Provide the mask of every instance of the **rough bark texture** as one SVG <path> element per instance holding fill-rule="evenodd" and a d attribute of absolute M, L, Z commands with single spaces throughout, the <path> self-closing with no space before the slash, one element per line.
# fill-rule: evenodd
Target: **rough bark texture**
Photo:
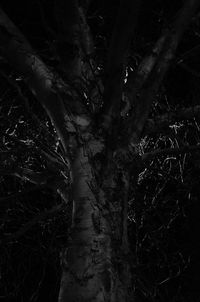
<path fill-rule="evenodd" d="M 102 189 L 95 178 L 95 173 L 92 162 L 96 155 L 101 153 L 104 146 L 100 140 L 92 140 L 84 147 L 80 147 L 77 151 L 72 167 L 74 208 L 73 213 L 73 221 L 71 230 L 69 247 L 63 251 L 62 257 L 63 273 L 59 298 L 59 302 L 72 301 L 76 302 L 91 301 L 99 302 L 110 301 L 108 302 L 128 301 L 126 285 L 122 283 L 126 273 L 126 284 L 130 276 L 125 272 L 120 249 L 122 230 L 121 231 L 123 220 L 121 214 L 121 207 L 119 208 L 117 199 L 114 207 L 109 204 L 112 193 L 111 187 L 115 185 L 112 174 L 107 176 Z"/>

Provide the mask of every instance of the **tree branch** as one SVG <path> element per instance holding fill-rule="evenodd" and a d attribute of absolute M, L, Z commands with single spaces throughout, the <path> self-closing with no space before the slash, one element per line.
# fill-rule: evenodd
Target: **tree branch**
<path fill-rule="evenodd" d="M 199 55 L 200 45 L 199 43 L 197 46 L 193 47 L 184 53 L 179 57 L 177 58 L 176 63 L 177 64 L 179 64 L 183 62 L 192 56 L 197 55 Z"/>
<path fill-rule="evenodd" d="M 66 110 L 57 88 L 63 85 L 35 53 L 25 38 L 3 11 L 0 8 L 0 49 L 3 54 L 11 65 L 22 74 L 24 79 L 33 93 L 43 106 L 48 114 L 55 128 L 65 150 L 67 152 L 68 145 L 69 131 L 75 131 L 70 118 Z"/>
<path fill-rule="evenodd" d="M 55 3 L 55 8 L 54 10 L 57 23 L 58 32 L 57 43 L 57 48 L 61 61 L 60 68 L 64 74 L 66 80 L 70 82 L 76 90 L 80 90 L 80 86 L 84 85 L 83 78 L 87 82 L 88 78 L 93 80 L 95 76 L 93 68 L 94 63 L 92 57 L 94 50 L 94 45 L 91 31 L 89 26 L 87 22 L 86 16 L 87 6 L 89 5 L 89 1 L 82 1 L 82 2 L 71 0 L 66 1 L 64 0 L 57 0 Z"/>
<path fill-rule="evenodd" d="M 18 168 L 14 170 L 8 169 L 0 169 L 0 175 L 5 176 L 14 176 L 19 178 L 23 180 L 24 181 L 28 181 L 36 185 L 35 187 L 26 189 L 21 192 L 19 192 L 0 198 L 0 206 L 10 206 L 6 203 L 15 199 L 34 191 L 44 189 L 42 188 L 47 188 L 52 189 L 60 195 L 64 203 L 67 204 L 69 200 L 70 187 L 69 180 L 62 172 L 58 175 L 54 174 L 51 174 L 49 171 L 45 172 L 35 172 L 29 169 L 22 168 Z"/>
<path fill-rule="evenodd" d="M 180 62 L 178 63 L 180 67 L 184 69 L 191 74 L 192 74 L 192 76 L 199 78 L 200 76 L 200 72 L 199 72 L 195 70 L 185 63 L 184 62 Z"/>
<path fill-rule="evenodd" d="M 40 120 L 35 113 L 31 110 L 28 99 L 26 98 L 18 84 L 10 77 L 6 75 L 6 74 L 1 71 L 0 72 L 0 76 L 5 79 L 8 83 L 18 94 L 21 100 L 23 101 L 27 114 L 37 126 L 40 130 L 42 130 L 44 134 L 48 137 L 50 137 L 54 138 L 54 135 L 48 131 L 48 129 Z"/>
<path fill-rule="evenodd" d="M 152 50 L 142 61 L 139 65 L 139 66 L 136 72 L 130 72 L 128 76 L 127 82 L 125 86 L 125 97 L 127 98 L 129 105 L 126 109 L 126 111 L 122 113 L 124 115 L 129 111 L 131 106 L 135 107 L 137 104 L 138 93 L 143 86 L 146 81 L 154 68 L 162 49 L 167 37 L 167 33 L 165 32 L 156 43 Z"/>
<path fill-rule="evenodd" d="M 155 158 L 156 157 L 165 155 L 177 155 L 182 154 L 195 152 L 200 150 L 200 145 L 196 145 L 198 146 L 186 146 L 179 148 L 173 148 L 159 149 L 152 152 L 146 153 L 144 153 L 141 157 L 141 158 L 143 162 L 146 162 Z"/>
<path fill-rule="evenodd" d="M 163 36 L 164 40 L 162 44 L 161 50 L 155 63 L 153 68 L 144 82 L 141 88 L 137 92 L 138 97 L 136 103 L 133 113 L 129 120 L 130 125 L 129 128 L 131 138 L 130 140 L 133 144 L 137 143 L 141 135 L 152 104 L 153 100 L 166 73 L 174 56 L 175 52 L 184 32 L 200 4 L 199 0 L 186 0 L 184 6 L 180 11 L 176 20 Z M 161 38 L 159 41 L 163 40 Z"/>
<path fill-rule="evenodd" d="M 57 49 L 61 62 L 60 68 L 66 75 L 71 81 L 77 80 L 77 76 L 79 79 L 81 72 L 81 64 L 80 43 L 80 39 L 79 24 L 80 22 L 77 1 L 71 0 L 66 1 L 64 0 L 55 1 L 54 13 L 57 25 L 58 32 L 57 43 Z"/>
<path fill-rule="evenodd" d="M 124 66 L 126 57 L 131 39 L 137 23 L 137 19 L 139 11 L 140 4 L 141 0 L 126 0 L 121 2 L 119 9 L 118 16 L 115 27 L 113 32 L 108 55 L 107 64 L 105 71 L 105 85 L 103 113 L 103 126 L 105 129 L 109 129 L 113 118 L 117 115 L 119 115 L 120 103 L 122 97 L 122 93 L 124 70 Z"/>
<path fill-rule="evenodd" d="M 187 120 L 191 120 L 195 118 L 200 118 L 200 106 L 198 105 L 196 106 L 187 108 L 183 108 L 178 111 L 173 112 L 169 112 L 160 116 L 154 118 L 156 119 L 152 120 L 154 119 L 147 119 L 145 126 L 144 131 L 145 134 L 149 134 L 158 133 L 166 130 L 171 125 L 176 122 Z"/>
<path fill-rule="evenodd" d="M 46 185 L 46 186 L 51 188 L 53 184 L 59 183 L 64 178 L 60 176 L 61 175 L 55 173 L 55 170 L 54 173 L 52 173 L 48 170 L 47 170 L 44 172 L 34 172 L 33 170 L 26 168 L 22 168 L 18 167 L 15 169 L 11 169 L 3 168 L 5 169 L 0 169 L 0 175 L 5 176 L 14 176 L 21 179 L 22 180 L 27 181 L 34 184 L 38 185 Z"/>

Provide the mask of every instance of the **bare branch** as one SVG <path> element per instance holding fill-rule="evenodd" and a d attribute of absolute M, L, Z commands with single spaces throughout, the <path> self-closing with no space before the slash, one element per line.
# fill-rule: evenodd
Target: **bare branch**
<path fill-rule="evenodd" d="M 44 172 L 34 172 L 33 170 L 26 168 L 21 168 L 19 167 L 15 169 L 11 169 L 3 168 L 5 169 L 0 169 L 0 175 L 5 176 L 14 176 L 24 181 L 27 181 L 34 184 L 38 186 L 45 186 L 51 188 L 62 181 L 64 177 L 58 174 L 52 173 L 48 170 Z"/>
<path fill-rule="evenodd" d="M 200 145 L 195 145 L 197 146 L 186 146 L 179 148 L 169 148 L 156 150 L 148 153 L 144 153 L 141 157 L 142 161 L 146 162 L 147 161 L 154 159 L 156 157 L 162 156 L 165 155 L 177 155 L 182 154 L 195 152 L 200 150 Z"/>
<path fill-rule="evenodd" d="M 71 0 L 66 1 L 64 0 L 56 0 L 55 5 L 54 12 L 57 25 L 58 33 L 58 38 L 57 49 L 59 56 L 61 59 L 61 63 L 60 67 L 69 79 L 73 81 L 80 77 L 81 71 L 81 58 L 79 40 L 80 35 L 79 28 L 79 21 L 80 23 L 77 1 Z"/>
<path fill-rule="evenodd" d="M 184 6 L 180 11 L 176 20 L 172 26 L 168 29 L 164 35 L 164 43 L 162 43 L 162 47 L 154 66 L 146 80 L 142 86 L 141 89 L 137 90 L 137 98 L 136 105 L 134 109 L 134 112 L 129 121 L 130 123 L 130 136 L 132 132 L 131 142 L 134 144 L 137 143 L 140 137 L 142 132 L 151 107 L 152 102 L 167 71 L 174 56 L 175 52 L 184 32 L 200 4 L 199 0 L 186 0 Z M 158 40 L 162 41 L 162 38 Z M 150 62 L 147 60 L 148 64 Z"/>
<path fill-rule="evenodd" d="M 9 169 L 0 169 L 0 175 L 5 176 L 12 176 L 17 177 L 24 181 L 27 181 L 36 185 L 32 188 L 30 188 L 26 189 L 21 192 L 19 192 L 0 198 L 0 207 L 9 207 L 10 204 L 14 199 L 22 197 L 32 192 L 46 188 L 52 189 L 59 194 L 65 204 L 67 204 L 69 200 L 69 195 L 70 189 L 69 180 L 61 171 L 61 174 L 53 174 L 48 171 L 46 172 L 35 172 L 29 169 L 21 168 L 17 168 L 13 170 Z"/>
<path fill-rule="evenodd" d="M 117 21 L 113 32 L 108 55 L 106 70 L 105 83 L 104 102 L 104 106 L 103 111 L 104 119 L 103 124 L 104 128 L 108 129 L 112 121 L 113 117 L 119 114 L 119 109 L 120 101 L 122 97 L 123 78 L 124 72 L 124 66 L 126 57 L 131 39 L 137 23 L 137 18 L 141 0 L 124 0 L 126 1 L 121 1 Z"/>
<path fill-rule="evenodd" d="M 165 131 L 171 125 L 176 122 L 188 120 L 192 120 L 195 118 L 200 118 L 200 106 L 198 105 L 196 106 L 187 108 L 183 108 L 177 111 L 171 112 L 169 112 L 160 116 L 154 118 L 154 120 L 152 119 L 147 119 L 145 126 L 144 133 L 146 134 L 150 134 L 157 133 Z"/>
<path fill-rule="evenodd" d="M 167 37 L 167 33 L 164 33 L 154 46 L 150 54 L 149 54 L 143 59 L 138 68 L 136 72 L 133 72 L 129 73 L 126 85 L 125 86 L 125 96 L 127 99 L 129 103 L 129 105 L 126 110 L 123 114 L 127 113 L 130 109 L 131 105 L 135 107 L 137 103 L 137 96 L 140 90 L 141 89 L 151 73 L 153 69 L 162 50 L 162 49 Z"/>
<path fill-rule="evenodd" d="M 58 135 L 60 138 L 66 152 L 67 152 L 69 132 L 75 130 L 70 121 L 70 118 L 66 111 L 65 107 L 59 94 L 56 88 L 61 84 L 55 76 L 35 53 L 25 38 L 3 11 L 0 8 L 0 49 L 11 65 L 23 75 L 24 79 L 35 96 L 41 103 L 45 109 L 54 125 Z"/>
<path fill-rule="evenodd" d="M 80 22 L 79 21 L 80 39 L 80 45 L 83 52 L 83 57 L 84 55 L 87 59 L 94 51 L 94 46 L 92 34 L 90 30 L 89 26 L 87 22 L 86 17 L 84 10 L 81 6 L 78 7 Z"/>
<path fill-rule="evenodd" d="M 180 61 L 179 66 L 184 69 L 191 74 L 192 74 L 192 76 L 199 78 L 200 78 L 200 72 L 196 71 L 195 69 L 190 67 L 190 66 L 183 62 L 181 62 Z"/>
<path fill-rule="evenodd" d="M 183 62 L 192 56 L 197 55 L 199 55 L 200 45 L 199 43 L 197 46 L 193 47 L 184 53 L 179 57 L 177 58 L 176 63 L 179 64 Z"/>
<path fill-rule="evenodd" d="M 86 17 L 87 5 L 89 5 L 88 1 L 82 1 L 82 2 L 71 0 L 66 1 L 64 0 L 57 0 L 55 3 L 55 17 L 57 21 L 58 34 L 57 37 L 57 48 L 61 61 L 60 68 L 63 72 L 67 80 L 79 89 L 80 87 L 80 82 L 83 86 L 83 78 L 87 80 L 90 79 L 94 79 L 93 65 L 95 65 L 92 58 L 92 55 L 94 51 L 94 45 L 92 36 Z"/>
<path fill-rule="evenodd" d="M 8 83 L 18 94 L 20 98 L 23 102 L 28 115 L 36 125 L 37 125 L 38 129 L 42 130 L 47 137 L 52 136 L 50 137 L 54 137 L 54 135 L 48 131 L 48 129 L 41 121 L 33 111 L 31 110 L 28 99 L 26 98 L 21 89 L 13 79 L 1 71 L 0 72 L 0 76 L 4 78 Z"/>

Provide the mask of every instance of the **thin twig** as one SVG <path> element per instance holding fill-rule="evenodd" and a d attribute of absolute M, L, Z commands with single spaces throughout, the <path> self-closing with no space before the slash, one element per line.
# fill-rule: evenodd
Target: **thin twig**
<path fill-rule="evenodd" d="M 146 153 L 144 153 L 141 157 L 141 159 L 145 162 L 154 159 L 156 157 L 166 155 L 176 155 L 188 153 L 194 152 L 200 150 L 200 145 L 195 145 L 197 146 L 186 146 L 179 148 L 173 148 L 159 149 L 152 152 Z"/>

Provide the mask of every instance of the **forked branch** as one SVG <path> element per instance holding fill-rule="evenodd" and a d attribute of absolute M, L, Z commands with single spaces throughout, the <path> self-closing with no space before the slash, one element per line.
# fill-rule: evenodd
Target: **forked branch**
<path fill-rule="evenodd" d="M 70 117 L 66 110 L 58 91 L 58 86 L 63 84 L 55 76 L 34 51 L 26 39 L 4 12 L 0 8 L 0 50 L 9 63 L 23 76 L 24 80 L 28 85 L 30 89 L 45 109 L 51 120 L 55 128 L 65 150 L 67 152 L 68 144 L 69 132 L 75 130 L 71 122 Z"/>

